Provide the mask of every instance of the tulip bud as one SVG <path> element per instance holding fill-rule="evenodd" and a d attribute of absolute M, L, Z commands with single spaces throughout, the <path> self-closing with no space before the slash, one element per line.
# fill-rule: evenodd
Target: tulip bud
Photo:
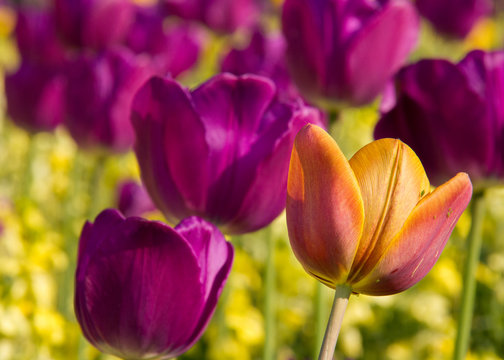
<path fill-rule="evenodd" d="M 220 294 L 230 270 L 233 258 L 233 247 L 213 225 L 195 217 L 186 219 L 173 229 L 159 222 L 149 221 L 139 218 L 124 218 L 115 210 L 104 210 L 93 223 L 85 223 L 80 239 L 75 290 L 75 312 L 84 335 L 98 350 L 126 359 L 150 359 L 159 357 L 168 358 L 177 356 L 186 351 L 199 339 L 214 311 Z"/>
<path fill-rule="evenodd" d="M 472 187 L 468 175 L 462 172 L 431 192 L 430 185 L 422 165 L 416 155 L 406 144 L 394 139 L 382 139 L 365 146 L 347 161 L 336 143 L 324 130 L 312 125 L 307 125 L 297 134 L 290 164 L 286 213 L 289 236 L 294 253 L 307 272 L 331 288 L 346 284 L 353 292 L 371 295 L 387 295 L 400 292 L 412 286 L 425 276 L 437 260 L 457 221 L 471 199 Z"/>

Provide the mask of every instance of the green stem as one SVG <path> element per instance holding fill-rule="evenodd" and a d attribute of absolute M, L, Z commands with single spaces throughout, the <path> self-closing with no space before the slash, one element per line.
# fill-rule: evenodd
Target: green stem
<path fill-rule="evenodd" d="M 275 280 L 276 276 L 275 271 L 275 239 L 271 230 L 266 230 L 264 238 L 265 238 L 267 246 L 267 253 L 265 273 L 265 287 L 264 310 L 265 332 L 265 336 L 263 354 L 263 360 L 273 360 L 275 356 L 276 329 L 275 324 L 275 295 L 276 291 L 275 286 Z"/>
<path fill-rule="evenodd" d="M 327 314 L 324 295 L 325 285 L 316 280 L 316 286 L 315 290 L 314 303 L 315 327 L 315 336 L 313 352 L 313 359 L 317 358 L 322 344 L 326 327 L 326 322 Z"/>
<path fill-rule="evenodd" d="M 103 175 L 105 168 L 107 157 L 105 154 L 99 154 L 96 158 L 89 185 L 89 192 L 88 192 L 90 199 L 86 216 L 88 220 L 94 219 L 101 209 L 101 194 Z"/>
<path fill-rule="evenodd" d="M 482 242 L 482 228 L 485 211 L 485 200 L 482 192 L 479 193 L 474 194 L 472 202 L 472 220 L 471 227 L 468 238 L 468 245 L 467 254 L 464 266 L 463 283 L 463 288 L 461 302 L 461 307 L 459 315 L 457 334 L 454 353 L 454 360 L 464 360 L 469 347 L 470 337 L 470 333 L 472 322 L 474 307 L 476 288 L 476 281 L 475 276 L 480 257 Z"/>
<path fill-rule="evenodd" d="M 334 300 L 321 349 L 318 359 L 321 360 L 329 360 L 333 359 L 335 349 L 342 322 L 351 292 L 351 288 L 346 285 L 338 285 L 336 288 Z"/>

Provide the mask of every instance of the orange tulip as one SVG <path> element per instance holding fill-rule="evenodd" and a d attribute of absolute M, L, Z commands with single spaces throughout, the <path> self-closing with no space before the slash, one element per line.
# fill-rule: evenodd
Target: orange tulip
<path fill-rule="evenodd" d="M 290 241 L 295 255 L 307 272 L 329 287 L 348 286 L 352 292 L 370 295 L 388 295 L 400 292 L 410 287 L 423 278 L 436 262 L 457 221 L 471 199 L 472 185 L 467 174 L 460 173 L 431 192 L 428 178 L 420 161 L 410 147 L 396 139 L 383 139 L 375 141 L 364 147 L 348 161 L 330 135 L 317 126 L 307 125 L 297 135 L 292 154 L 288 179 L 287 222 Z"/>

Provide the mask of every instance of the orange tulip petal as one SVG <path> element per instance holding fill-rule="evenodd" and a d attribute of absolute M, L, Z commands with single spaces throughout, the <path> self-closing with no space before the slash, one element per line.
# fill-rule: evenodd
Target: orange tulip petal
<path fill-rule="evenodd" d="M 356 292 L 371 295 L 388 295 L 400 292 L 410 287 L 423 278 L 436 262 L 459 218 L 470 201 L 472 193 L 472 185 L 467 174 L 459 173 L 453 178 L 436 189 L 420 201 L 409 217 L 400 233 L 396 236 L 387 249 L 382 252 L 382 257 L 368 275 L 358 283 L 352 284 L 352 288 Z"/>
<path fill-rule="evenodd" d="M 313 125 L 307 125 L 297 134 L 291 158 L 288 181 L 286 213 L 288 230 L 292 249 L 306 271 L 327 285 L 333 287 L 338 284 L 345 282 L 353 260 L 362 231 L 364 216 L 363 204 L 357 181 L 348 162 L 334 140 L 322 129 Z"/>
<path fill-rule="evenodd" d="M 419 159 L 410 147 L 396 139 L 382 139 L 373 142 L 364 147 L 353 156 L 350 163 L 359 184 L 365 211 L 365 220 L 363 233 L 349 277 L 350 282 L 356 282 L 365 277 L 374 266 L 397 233 L 401 230 L 409 215 L 424 195 L 428 194 L 430 190 L 429 180 Z"/>

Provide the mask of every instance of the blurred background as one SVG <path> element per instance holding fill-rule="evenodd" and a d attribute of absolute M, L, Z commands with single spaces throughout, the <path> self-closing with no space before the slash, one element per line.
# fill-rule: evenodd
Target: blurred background
<path fill-rule="evenodd" d="M 101 354 L 85 341 L 73 314 L 72 297 L 76 247 L 85 220 L 92 220 L 104 208 L 118 206 L 120 185 L 125 181 L 140 181 L 136 158 L 132 151 L 105 154 L 102 148 L 80 148 L 66 128 L 60 126 L 49 132 L 29 132 L 14 124 L 6 113 L 6 102 L 2 88 L 0 96 L 0 360 L 91 359 L 110 359 L 114 357 Z M 277 359 L 313 359 L 318 335 L 314 318 L 328 318 L 333 292 L 325 287 L 320 295 L 326 304 L 317 315 L 315 294 L 316 280 L 306 274 L 293 255 L 288 242 L 285 219 L 283 214 L 267 229 L 230 239 L 235 247 L 235 260 L 231 274 L 214 317 L 200 341 L 180 359 L 241 360 L 261 359 L 265 337 L 264 302 L 265 265 L 271 238 L 275 265 L 273 309 L 276 319 L 273 325 Z M 454 343 L 465 241 L 471 219 L 464 213 L 436 266 L 420 283 L 404 293 L 383 297 L 352 296 L 348 307 L 336 352 L 337 359 L 450 359 Z M 477 296 L 469 359 L 492 360 L 504 358 L 504 190 L 495 189 L 487 193 L 488 212 L 484 225 L 484 240 L 482 260 L 477 271 Z M 504 16 L 497 11 L 489 16 L 479 19 L 465 39 L 450 39 L 437 34 L 430 24 L 423 20 L 420 41 L 409 61 L 427 57 L 440 57 L 458 61 L 471 49 L 498 49 L 504 44 Z M 177 80 L 192 88 L 219 71 L 219 64 L 232 47 L 243 47 L 251 35 L 238 31 L 228 34 L 218 33 L 202 27 L 204 38 L 196 62 L 177 76 Z M 347 157 L 372 140 L 372 132 L 378 117 L 379 100 L 370 105 L 342 110 L 338 122 L 331 124 L 330 130 Z M 21 57 L 15 38 L 15 30 L 18 19 L 15 5 L 0 1 L 0 77 L 13 73 L 20 67 Z M 260 21 L 264 27 L 273 31 L 279 28 L 279 17 L 282 1 L 258 1 L 264 6 Z M 157 211 L 148 211 L 145 217 L 163 220 Z M 138 1 L 135 5 L 148 6 L 155 1 Z"/>

